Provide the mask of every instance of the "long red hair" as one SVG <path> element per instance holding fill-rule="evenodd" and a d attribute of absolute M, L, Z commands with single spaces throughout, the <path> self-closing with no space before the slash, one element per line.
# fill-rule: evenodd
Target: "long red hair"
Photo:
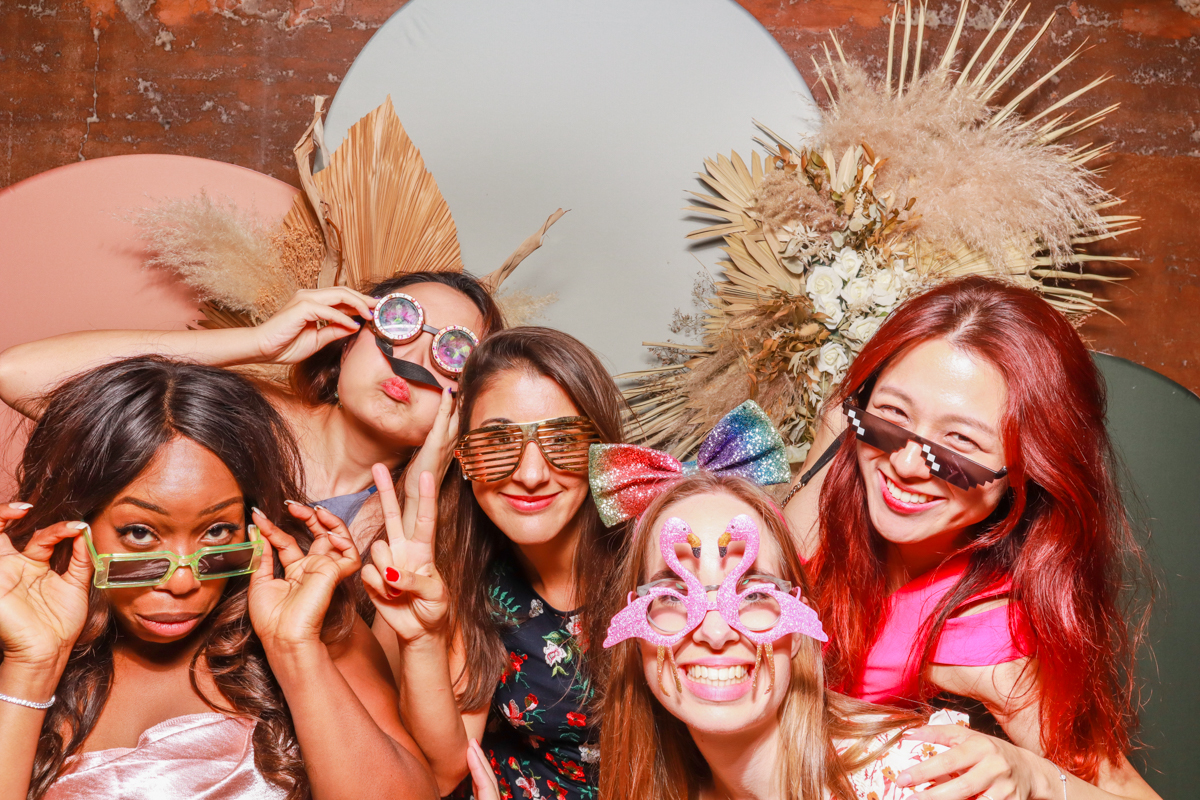
<path fill-rule="evenodd" d="M 1010 627 L 1017 633 L 1013 612 L 1019 603 L 1032 636 L 1040 695 L 1040 740 L 1047 758 L 1092 781 L 1103 761 L 1116 761 L 1128 750 L 1136 719 L 1132 656 L 1145 624 L 1146 609 L 1136 610 L 1121 590 L 1133 567 L 1143 565 L 1114 477 L 1114 458 L 1105 425 L 1105 384 L 1081 339 L 1066 319 L 1032 291 L 980 277 L 968 277 L 945 284 L 905 302 L 889 317 L 856 358 L 832 402 L 856 395 L 865 404 L 876 378 L 887 365 L 919 343 L 939 338 L 994 365 L 1006 379 L 1008 400 L 1001 427 L 1010 490 L 993 515 L 978 526 L 966 550 L 970 555 L 968 570 L 944 598 L 914 646 L 922 651 L 922 674 L 944 622 L 971 596 L 1011 575 Z M 857 465 L 855 437 L 848 436 L 833 459 L 820 496 L 821 543 L 809 569 L 819 590 L 819 610 L 831 640 L 825 656 L 831 687 L 843 690 L 855 683 L 882 622 L 888 590 L 882 555 L 883 540 L 870 524 L 865 485 Z M 935 692 L 922 678 L 922 697 Z"/>

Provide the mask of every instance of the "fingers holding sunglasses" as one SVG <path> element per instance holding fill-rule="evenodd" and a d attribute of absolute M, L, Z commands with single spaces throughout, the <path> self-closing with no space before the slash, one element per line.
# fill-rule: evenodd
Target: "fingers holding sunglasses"
<path fill-rule="evenodd" d="M 25 545 L 22 555 L 31 560 L 48 564 L 55 549 L 59 543 L 65 539 L 77 537 L 81 538 L 80 534 L 89 527 L 83 521 L 63 521 L 36 531 Z M 84 548 L 84 553 L 87 554 L 86 543 L 82 543 Z"/>
<path fill-rule="evenodd" d="M 287 567 L 303 558 L 306 554 L 293 537 L 271 522 L 260 509 L 252 508 L 252 518 L 265 539 L 278 554 L 278 559 L 283 567 Z M 266 548 L 264 548 L 264 561 L 266 558 Z"/>
<path fill-rule="evenodd" d="M 92 567 L 81 532 L 84 527 L 69 528 L 66 522 L 36 532 L 26 547 L 26 552 L 17 551 L 7 534 L 0 533 L 0 646 L 4 650 L 4 664 L 28 668 L 32 675 L 51 676 L 45 695 L 50 694 L 87 617 Z M 56 544 L 74 536 L 69 566 L 62 575 L 50 568 L 49 558 Z M 30 698 L 42 701 L 46 697 Z"/>

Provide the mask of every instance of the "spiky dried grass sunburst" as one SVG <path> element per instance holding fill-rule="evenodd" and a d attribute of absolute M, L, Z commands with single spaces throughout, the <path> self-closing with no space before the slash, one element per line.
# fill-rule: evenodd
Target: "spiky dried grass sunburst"
<path fill-rule="evenodd" d="M 819 81 L 829 95 L 814 143 L 799 149 L 764 126 L 766 159 L 753 152 L 749 164 L 736 154 L 705 161 L 704 181 L 713 194 L 693 193 L 702 203 L 689 209 L 722 221 L 692 233 L 689 238 L 723 237 L 727 259 L 707 305 L 701 344 L 645 343 L 667 356 L 664 366 L 618 376 L 632 381 L 625 394 L 636 417 L 639 440 L 685 458 L 726 410 L 747 397 L 755 397 L 784 433 L 795 461 L 804 458 L 821 401 L 841 377 L 838 369 L 813 364 L 830 340 L 862 346 L 818 309 L 805 287 L 813 269 L 847 246 L 868 260 L 869 277 L 902 265 L 905 278 L 901 297 L 953 277 L 975 273 L 1001 277 L 1037 290 L 1062 312 L 1078 320 L 1100 309 L 1101 298 L 1066 281 L 1109 281 L 1121 278 L 1082 269 L 1093 262 L 1130 260 L 1085 252 L 1085 244 L 1133 230 L 1138 218 L 1110 213 L 1120 202 L 1099 187 L 1089 166 L 1106 148 L 1067 146 L 1063 139 L 1102 120 L 1113 106 L 1074 121 L 1064 107 L 1105 81 L 1102 76 L 1022 120 L 1017 112 L 1035 92 L 1077 58 L 1079 49 L 1023 87 L 1013 79 L 1049 29 L 1048 19 L 1015 55 L 1008 50 L 1029 9 L 1008 22 L 1014 4 L 1008 2 L 960 70 L 955 67 L 970 0 L 963 0 L 948 44 L 936 62 L 922 71 L 925 9 L 914 15 L 907 1 L 898 48 L 897 11 L 893 13 L 886 75 L 880 81 L 846 58 L 836 37 L 818 67 Z M 872 314 L 875 310 L 846 300 L 847 313 Z M 1003 91 L 1011 96 L 1002 106 L 994 103 Z"/>

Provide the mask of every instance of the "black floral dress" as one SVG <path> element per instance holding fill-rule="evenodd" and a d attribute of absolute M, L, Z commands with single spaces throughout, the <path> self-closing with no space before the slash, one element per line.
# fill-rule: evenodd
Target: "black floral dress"
<path fill-rule="evenodd" d="M 597 796 L 599 759 L 598 732 L 588 721 L 594 688 L 578 668 L 586 650 L 578 612 L 559 612 L 538 596 L 509 558 L 503 558 L 494 566 L 491 594 L 495 615 L 508 656 L 508 664 L 495 691 L 482 747 L 498 777 L 502 799 L 589 800 Z"/>

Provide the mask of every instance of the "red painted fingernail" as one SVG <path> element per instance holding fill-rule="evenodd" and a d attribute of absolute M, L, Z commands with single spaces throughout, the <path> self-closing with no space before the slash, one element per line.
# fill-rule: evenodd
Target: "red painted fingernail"
<path fill-rule="evenodd" d="M 391 567 L 387 567 L 385 571 L 385 579 L 390 582 L 394 582 L 398 581 L 400 576 L 397 570 Z"/>

